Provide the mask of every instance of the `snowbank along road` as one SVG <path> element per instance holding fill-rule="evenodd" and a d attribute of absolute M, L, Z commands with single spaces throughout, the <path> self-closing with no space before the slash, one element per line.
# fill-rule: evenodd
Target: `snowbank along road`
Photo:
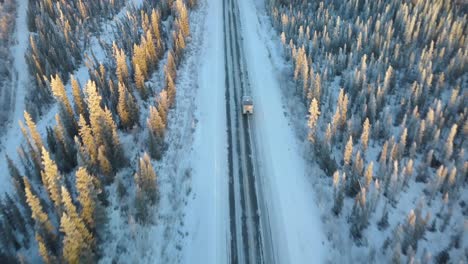
<path fill-rule="evenodd" d="M 241 96 L 251 93 L 248 78 L 240 33 L 239 9 L 235 0 L 223 0 L 223 9 L 225 61 L 225 86 L 228 151 L 229 183 L 230 247 L 230 263 L 274 263 L 270 231 L 267 216 L 260 213 L 266 209 L 261 190 L 257 192 L 257 180 L 258 174 L 254 143 L 252 133 L 253 117 L 249 115 L 243 115 L 241 107 Z"/>

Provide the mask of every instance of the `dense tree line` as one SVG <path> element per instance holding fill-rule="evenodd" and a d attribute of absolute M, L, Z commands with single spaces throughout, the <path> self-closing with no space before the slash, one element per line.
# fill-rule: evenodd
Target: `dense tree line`
<path fill-rule="evenodd" d="M 457 202 L 462 191 L 466 190 L 468 161 L 466 153 L 468 129 L 467 104 L 467 67 L 468 55 L 466 47 L 467 23 L 466 6 L 455 1 L 361 1 L 357 0 L 293 1 L 269 0 L 268 7 L 273 25 L 277 30 L 287 58 L 292 68 L 291 76 L 295 84 L 290 92 L 308 108 L 308 138 L 320 165 L 328 175 L 332 175 L 335 201 L 331 212 L 341 216 L 345 197 L 354 198 L 353 208 L 347 209 L 350 235 L 358 245 L 366 244 L 365 231 L 380 199 L 396 208 L 400 193 L 406 191 L 416 182 L 424 184 L 424 189 L 420 196 L 425 197 L 427 208 L 434 201 L 442 201 L 447 207 L 443 216 L 422 216 L 422 207 L 411 212 L 407 219 L 401 219 L 401 224 L 394 228 L 399 235 L 391 237 L 388 242 L 393 246 L 383 248 L 396 258 L 403 254 L 410 260 L 415 258 L 418 242 L 424 235 L 429 223 L 436 217 L 450 220 L 450 212 L 459 206 Z M 379 226 L 387 228 L 388 210 L 385 209 Z"/>
<path fill-rule="evenodd" d="M 58 111 L 55 116 L 55 125 L 46 127 L 46 135 L 42 135 L 36 124 L 34 116 L 26 110 L 20 125 L 25 141 L 18 151 L 19 156 L 17 165 L 7 156 L 10 173 L 16 193 L 15 197 L 6 196 L 0 205 L 0 234 L 5 234 L 0 241 L 0 261 L 18 262 L 29 257 L 18 252 L 35 247 L 45 263 L 91 263 L 99 260 L 102 241 L 106 239 L 108 188 L 115 183 L 115 175 L 123 169 L 135 168 L 134 177 L 130 179 L 132 188 L 126 191 L 134 194 L 134 217 L 141 224 L 151 223 L 151 206 L 157 205 L 159 198 L 157 178 L 152 159 L 161 159 L 166 146 L 164 140 L 170 109 L 175 108 L 177 69 L 183 58 L 183 52 L 190 33 L 189 22 L 189 7 L 194 7 L 196 3 L 179 0 L 172 2 L 144 3 L 141 8 L 128 7 L 127 15 L 118 21 L 115 42 L 105 48 L 111 60 L 99 62 L 94 58 L 89 58 L 87 63 L 90 80 L 82 84 L 71 74 L 81 59 L 83 47 L 83 42 L 55 42 L 48 38 L 54 35 L 82 40 L 87 33 L 97 29 L 99 16 L 112 16 L 120 5 L 117 1 L 111 1 L 115 6 L 99 1 L 84 2 L 50 1 L 30 2 L 30 13 L 39 10 L 38 14 L 30 24 L 30 28 L 38 38 L 31 38 L 31 49 L 27 56 L 41 62 L 30 66 L 32 71 L 38 78 L 38 87 L 57 101 Z M 136 147 L 150 154 L 143 153 L 135 165 L 122 145 L 121 137 L 126 134 L 134 135 L 136 143 L 143 136 L 142 145 Z M 53 56 L 46 59 L 40 49 L 34 45 L 48 45 L 47 52 L 53 52 L 55 45 L 60 45 L 62 54 L 55 63 Z M 164 77 L 157 90 L 152 76 L 161 70 Z M 67 30 L 58 29 L 62 24 L 70 24 Z M 37 42 L 43 32 L 47 38 Z"/>

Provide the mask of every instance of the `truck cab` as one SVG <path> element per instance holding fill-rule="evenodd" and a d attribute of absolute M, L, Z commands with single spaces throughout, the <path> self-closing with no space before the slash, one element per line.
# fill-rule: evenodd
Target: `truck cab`
<path fill-rule="evenodd" d="M 244 95 L 243 97 L 242 95 L 242 110 L 244 115 L 249 114 L 253 114 L 253 102 L 252 97 L 248 95 Z"/>

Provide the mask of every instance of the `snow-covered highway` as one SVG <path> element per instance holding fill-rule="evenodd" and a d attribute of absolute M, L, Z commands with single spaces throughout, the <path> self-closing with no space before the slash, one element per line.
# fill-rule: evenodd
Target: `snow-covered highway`
<path fill-rule="evenodd" d="M 304 162 L 298 151 L 294 135 L 283 112 L 280 87 L 262 35 L 263 29 L 259 23 L 255 6 L 253 0 L 244 0 L 238 1 L 224 0 L 225 43 L 226 105 L 227 114 L 229 181 L 230 187 L 230 230 L 231 238 L 230 257 L 232 263 L 319 263 L 323 261 L 323 241 L 325 240 L 320 227 L 319 212 L 314 203 L 313 192 L 304 170 Z M 241 97 L 245 94 L 253 94 L 255 109 L 253 116 L 242 116 L 241 111 Z"/>
<path fill-rule="evenodd" d="M 277 263 L 323 263 L 325 258 L 325 237 L 321 229 L 320 212 L 315 202 L 314 192 L 305 169 L 305 161 L 300 154 L 296 137 L 284 112 L 279 79 L 271 60 L 266 41 L 271 41 L 264 25 L 259 23 L 259 16 L 255 0 L 239 0 L 239 7 L 240 11 L 239 18 L 242 22 L 241 31 L 248 75 L 255 107 L 253 132 L 257 146 L 257 159 L 259 171 L 259 180 L 268 212 L 262 212 L 261 217 L 268 217 L 272 236 L 274 255 Z M 263 2 L 258 5 L 263 7 Z"/>
<path fill-rule="evenodd" d="M 259 204 L 263 204 L 262 197 L 257 195 L 256 183 L 257 175 L 254 167 L 256 163 L 251 134 L 251 124 L 253 120 L 251 116 L 242 114 L 241 97 L 250 94 L 250 90 L 247 73 L 245 67 L 245 62 L 239 30 L 240 23 L 238 19 L 239 13 L 236 1 L 226 0 L 222 2 L 224 9 L 223 15 L 224 27 L 224 46 L 225 66 L 226 112 L 228 139 L 229 194 L 230 220 L 230 255 L 231 263 L 260 263 L 265 262 L 263 255 L 263 245 L 262 234 L 270 234 L 270 232 L 263 232 L 263 228 L 270 225 L 260 225 Z"/>
<path fill-rule="evenodd" d="M 194 165 L 193 188 L 195 197 L 190 203 L 187 217 L 189 234 L 183 258 L 186 263 L 324 263 L 324 237 L 312 187 L 305 172 L 305 162 L 299 152 L 295 136 L 283 111 L 280 86 L 267 49 L 265 31 L 258 19 L 257 8 L 252 0 L 206 0 L 207 12 L 199 72 L 197 104 L 197 128 L 195 134 L 193 161 Z M 243 93 L 251 93 L 254 103 L 254 114 L 249 117 L 242 117 L 240 100 Z"/>

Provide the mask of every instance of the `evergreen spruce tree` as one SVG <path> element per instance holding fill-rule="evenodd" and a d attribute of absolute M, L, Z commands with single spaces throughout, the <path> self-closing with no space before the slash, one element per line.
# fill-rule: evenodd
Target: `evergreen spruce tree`
<path fill-rule="evenodd" d="M 116 170 L 125 166 L 127 162 L 122 147 L 120 143 L 120 139 L 117 130 L 117 126 L 114 121 L 110 110 L 106 108 L 103 113 L 102 120 L 102 125 L 105 137 L 104 138 L 104 144 L 107 154 L 108 158 L 111 163 L 112 167 Z"/>
<path fill-rule="evenodd" d="M 137 66 L 138 66 L 140 73 L 144 80 L 146 80 L 148 76 L 148 65 L 147 61 L 146 50 L 144 45 L 138 45 L 134 44 L 133 51 L 133 55 L 132 60 L 135 71 L 136 73 Z M 135 82 L 137 82 L 137 80 L 135 77 Z"/>
<path fill-rule="evenodd" d="M 83 220 L 79 215 L 75 206 L 67 189 L 62 186 L 61 190 L 62 194 L 64 211 L 60 223 L 60 229 L 65 235 L 63 239 L 63 257 L 70 263 L 88 262 L 93 260 L 94 256 L 92 251 L 95 245 L 93 237 Z"/>
<path fill-rule="evenodd" d="M 84 96 L 82 91 L 80 85 L 73 75 L 71 75 L 71 80 L 72 94 L 74 99 L 75 111 L 78 115 L 82 115 L 87 119 L 89 118 L 89 114 L 84 100 Z"/>
<path fill-rule="evenodd" d="M 62 177 L 55 162 L 51 159 L 48 151 L 44 147 L 42 150 L 43 155 L 42 160 L 43 169 L 41 173 L 44 184 L 48 192 L 49 196 L 53 202 L 56 210 L 59 214 L 61 211 L 61 202 L 60 187 L 63 181 Z"/>
<path fill-rule="evenodd" d="M 350 163 L 353 151 L 353 145 L 352 136 L 350 136 L 347 142 L 345 147 L 343 156 L 344 164 L 346 165 L 350 165 Z"/>
<path fill-rule="evenodd" d="M 309 112 L 309 119 L 308 123 L 309 131 L 308 138 L 313 144 L 315 141 L 315 132 L 318 120 L 320 113 L 318 103 L 316 99 L 314 98 L 313 98 L 310 105 Z"/>
<path fill-rule="evenodd" d="M 114 57 L 116 64 L 116 72 L 117 78 L 119 83 L 123 83 L 126 85 L 128 84 L 129 72 L 127 62 L 127 57 L 123 49 L 119 49 L 115 43 L 114 41 L 113 46 Z"/>
<path fill-rule="evenodd" d="M 55 117 L 57 125 L 54 127 L 54 131 L 56 147 L 57 152 L 55 156 L 57 161 L 57 163 L 62 171 L 67 172 L 71 171 L 76 165 L 76 150 L 71 139 L 66 130 L 58 114 Z"/>
<path fill-rule="evenodd" d="M 138 64 L 136 65 L 135 66 L 135 74 L 134 79 L 136 87 L 139 92 L 142 99 L 145 100 L 147 99 L 148 95 L 145 84 L 145 78 L 143 72 Z"/>
<path fill-rule="evenodd" d="M 181 27 L 182 33 L 185 38 L 189 36 L 190 34 L 189 18 L 187 8 L 183 0 L 176 0 L 176 8 Z"/>
<path fill-rule="evenodd" d="M 186 43 L 184 38 L 183 35 L 182 30 L 179 30 L 177 34 L 176 35 L 175 45 L 176 49 L 177 56 L 179 59 L 179 61 L 181 57 L 182 59 L 183 52 L 186 47 Z"/>
<path fill-rule="evenodd" d="M 161 36 L 160 27 L 160 15 L 159 10 L 152 9 L 151 18 L 151 22 L 153 34 L 153 36 L 155 40 L 156 51 L 158 59 L 160 59 L 163 54 L 164 50 L 163 43 Z"/>
<path fill-rule="evenodd" d="M 370 125 L 369 120 L 367 117 L 363 125 L 363 130 L 361 136 L 361 144 L 363 151 L 363 153 L 365 153 L 368 147 L 369 136 L 370 132 Z"/>
<path fill-rule="evenodd" d="M 157 108 L 163 122 L 163 124 L 167 124 L 167 115 L 169 104 L 167 95 L 167 91 L 163 89 L 160 93 L 159 95 Z"/>
<path fill-rule="evenodd" d="M 79 194 L 78 196 L 78 200 L 82 208 L 80 216 L 90 229 L 94 229 L 96 227 L 96 223 L 95 219 L 99 205 L 98 204 L 98 199 L 97 195 L 101 192 L 99 186 L 96 186 L 96 182 L 98 182 L 98 179 L 88 173 L 86 169 L 80 166 L 76 173 L 76 187 Z"/>
<path fill-rule="evenodd" d="M 161 157 L 164 140 L 164 136 L 165 126 L 161 117 L 158 110 L 154 107 L 150 107 L 150 115 L 147 120 L 148 136 L 148 143 L 149 151 L 151 156 L 156 159 L 160 159 Z"/>
<path fill-rule="evenodd" d="M 98 92 L 95 82 L 89 81 L 86 86 L 86 101 L 88 106 L 89 112 L 90 125 L 92 133 L 98 145 L 103 141 L 103 134 L 101 126 L 101 118 L 103 114 L 103 110 L 101 107 L 101 102 L 102 98 Z"/>
<path fill-rule="evenodd" d="M 344 200 L 344 182 L 346 179 L 346 175 L 344 172 L 342 176 L 341 176 L 339 171 L 335 171 L 333 175 L 334 198 L 334 204 L 332 210 L 335 215 L 339 215 L 341 212 L 343 206 Z M 339 178 L 342 177 L 341 179 Z"/>
<path fill-rule="evenodd" d="M 43 145 L 41 137 L 37 131 L 35 123 L 32 120 L 27 112 L 25 112 L 25 119 L 29 128 L 29 132 L 21 121 L 19 123 L 20 128 L 25 139 L 28 151 L 25 150 L 23 146 L 18 150 L 21 160 L 24 166 L 26 176 L 37 179 L 41 179 L 41 152 Z M 33 142 L 30 141 L 32 137 Z"/>
<path fill-rule="evenodd" d="M 453 152 L 453 142 L 455 137 L 457 133 L 458 126 L 457 124 L 453 124 L 450 130 L 450 132 L 447 138 L 445 148 L 445 156 L 446 160 L 450 160 L 451 157 Z"/>
<path fill-rule="evenodd" d="M 51 153 L 55 154 L 57 151 L 57 141 L 55 137 L 55 134 L 54 129 L 49 126 L 47 126 L 46 129 L 46 133 L 47 133 L 46 137 L 47 145 Z"/>
<path fill-rule="evenodd" d="M 60 230 L 64 233 L 63 242 L 63 259 L 68 263 L 80 263 L 86 260 L 91 260 L 92 258 L 91 250 L 87 244 L 89 238 L 84 234 L 80 232 L 79 228 L 76 227 L 74 220 L 69 217 L 65 211 L 62 215 L 60 222 Z"/>
<path fill-rule="evenodd" d="M 139 112 L 133 96 L 129 93 L 127 89 L 123 83 L 119 83 L 119 99 L 117 109 L 121 122 L 121 126 L 127 129 L 131 128 L 138 123 Z"/>
<path fill-rule="evenodd" d="M 149 66 L 149 72 L 152 72 L 156 67 L 158 59 L 156 47 L 153 40 L 153 36 L 152 32 L 149 28 L 146 32 L 145 37 L 142 36 L 142 43 L 143 43 L 145 47 L 146 55 Z"/>
<path fill-rule="evenodd" d="M 64 86 L 63 82 L 58 74 L 54 76 L 51 76 L 51 89 L 53 93 L 53 94 L 59 101 L 64 106 L 65 110 L 69 116 L 73 117 L 74 114 Z"/>
<path fill-rule="evenodd" d="M 361 152 L 358 149 L 354 157 L 353 166 L 354 175 L 359 176 L 359 177 L 363 176 L 364 162 L 361 156 Z"/>
<path fill-rule="evenodd" d="M 107 183 L 111 183 L 112 181 L 111 177 L 113 173 L 113 168 L 111 164 L 111 163 L 107 157 L 107 156 L 104 145 L 101 145 L 98 149 L 98 159 L 100 171 L 106 178 L 105 182 Z"/>
<path fill-rule="evenodd" d="M 165 77 L 166 83 L 165 90 L 167 91 L 168 103 L 169 107 L 173 107 L 175 103 L 176 92 L 176 88 L 173 79 L 169 73 L 166 69 L 165 74 L 166 72 Z M 167 67 L 165 68 L 167 69 Z"/>
<path fill-rule="evenodd" d="M 51 264 L 58 263 L 56 259 L 49 251 L 46 245 L 46 243 L 43 237 L 37 232 L 36 233 L 35 235 L 38 246 L 39 253 L 42 258 L 45 264 Z"/>
<path fill-rule="evenodd" d="M 89 231 L 86 227 L 81 217 L 78 213 L 77 209 L 73 202 L 69 192 L 68 191 L 64 186 L 61 186 L 61 194 L 64 211 L 67 215 L 73 222 L 74 225 L 79 231 L 86 239 L 85 242 L 89 244 L 87 245 L 92 245 L 93 241 L 93 239 L 90 232 Z"/>
<path fill-rule="evenodd" d="M 373 162 L 371 161 L 368 165 L 365 172 L 365 188 L 369 188 L 371 181 L 372 183 L 373 175 Z"/>
<path fill-rule="evenodd" d="M 167 61 L 165 67 L 165 73 L 171 76 L 172 80 L 175 80 L 177 72 L 176 71 L 177 67 L 175 59 L 173 50 L 171 50 L 168 52 Z"/>
<path fill-rule="evenodd" d="M 25 121 L 32 139 L 33 139 L 36 150 L 40 153 L 43 147 L 44 146 L 40 135 L 38 131 L 35 123 L 32 119 L 28 112 L 25 111 L 24 114 Z"/>
<path fill-rule="evenodd" d="M 140 157 L 138 170 L 134 177 L 136 185 L 137 185 L 144 195 L 145 199 L 151 204 L 155 204 L 158 198 L 157 179 L 156 174 L 152 165 L 151 160 L 148 154 L 144 153 L 143 157 Z"/>
<path fill-rule="evenodd" d="M 30 179 L 40 181 L 42 184 L 41 171 L 41 158 L 40 156 L 35 150 L 30 143 L 29 138 L 25 138 L 27 142 L 29 153 L 22 144 L 17 150 L 19 157 L 20 161 L 23 167 L 25 176 Z"/>
<path fill-rule="evenodd" d="M 400 160 L 403 156 L 405 154 L 407 141 L 407 137 L 408 133 L 407 128 L 404 128 L 402 134 L 401 133 L 400 140 L 398 146 L 398 150 L 397 159 Z"/>
<path fill-rule="evenodd" d="M 90 162 L 91 162 L 90 166 L 97 164 L 97 156 L 98 156 L 96 143 L 91 129 L 82 115 L 80 115 L 79 122 L 80 129 L 79 130 L 79 135 L 80 135 L 84 150 L 85 150 Z"/>
<path fill-rule="evenodd" d="M 341 127 L 345 127 L 344 126 L 346 123 L 347 119 L 348 101 L 349 101 L 348 96 L 349 95 L 345 94 L 341 102 L 340 103 L 340 108 L 341 112 L 340 115 L 341 119 L 340 121 Z"/>
<path fill-rule="evenodd" d="M 53 94 L 59 102 L 60 108 L 60 114 L 66 128 L 68 132 L 71 137 L 75 136 L 77 134 L 78 128 L 74 117 L 74 113 L 70 102 L 67 95 L 64 85 L 60 77 L 57 74 L 55 77 L 51 76 L 51 87 Z"/>
<path fill-rule="evenodd" d="M 28 205 L 30 206 L 32 213 L 32 218 L 35 220 L 36 224 L 50 236 L 55 237 L 55 230 L 49 219 L 48 215 L 45 213 L 41 203 L 39 199 L 33 192 L 31 188 L 31 186 L 27 178 L 22 178 L 24 179 L 25 191 Z"/>
<path fill-rule="evenodd" d="M 314 83 L 313 96 L 320 100 L 321 97 L 322 85 L 321 77 L 319 73 L 317 73 L 314 79 Z"/>

